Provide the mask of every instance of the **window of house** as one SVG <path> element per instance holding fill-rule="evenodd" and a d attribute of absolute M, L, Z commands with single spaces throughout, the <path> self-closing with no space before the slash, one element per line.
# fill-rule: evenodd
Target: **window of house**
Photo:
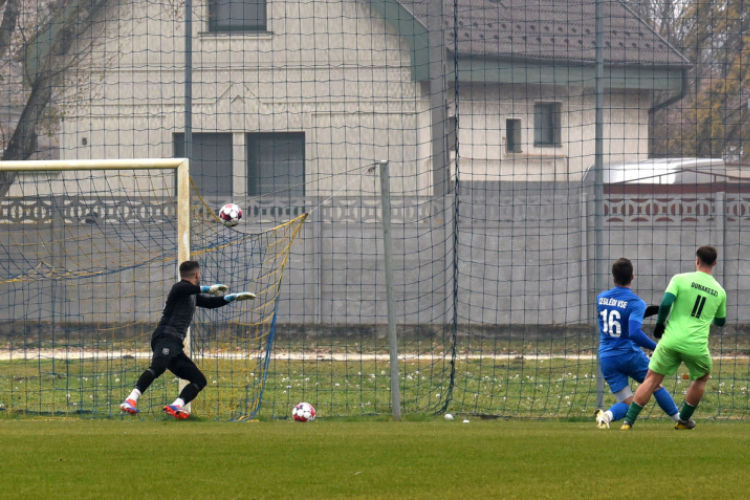
<path fill-rule="evenodd" d="M 274 193 L 279 196 L 304 196 L 305 158 L 305 135 L 301 131 L 291 133 L 250 133 L 246 136 L 247 150 L 248 194 L 254 196 Z"/>
<path fill-rule="evenodd" d="M 190 174 L 202 196 L 226 198 L 231 199 L 233 193 L 232 162 L 232 133 L 194 133 L 192 137 L 192 155 L 190 159 Z M 174 136 L 174 157 L 185 157 L 184 134 L 177 132 Z"/>
<path fill-rule="evenodd" d="M 267 15 L 266 0 L 209 0 L 209 27 L 210 31 L 266 31 L 267 27 Z"/>
<path fill-rule="evenodd" d="M 522 153 L 521 119 L 508 119 L 506 122 L 506 149 L 508 153 Z"/>
<path fill-rule="evenodd" d="M 536 103 L 534 110 L 534 146 L 561 146 L 561 103 Z"/>

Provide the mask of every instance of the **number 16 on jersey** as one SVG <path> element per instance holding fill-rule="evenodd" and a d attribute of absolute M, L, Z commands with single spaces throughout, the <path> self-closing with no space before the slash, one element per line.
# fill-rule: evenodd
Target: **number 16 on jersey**
<path fill-rule="evenodd" d="M 613 337 L 620 337 L 622 332 L 620 322 L 621 316 L 620 311 L 604 309 L 599 313 L 602 318 L 602 332 Z"/>

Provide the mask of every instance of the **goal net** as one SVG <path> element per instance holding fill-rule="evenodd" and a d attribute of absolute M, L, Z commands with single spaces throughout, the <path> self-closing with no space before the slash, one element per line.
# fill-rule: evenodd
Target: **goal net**
<path fill-rule="evenodd" d="M 250 418 L 257 413 L 263 392 L 281 282 L 291 245 L 307 215 L 303 214 L 266 231 L 244 233 L 253 226 L 225 227 L 189 181 L 187 161 L 178 160 L 142 160 L 0 163 L 2 174 L 13 176 L 11 189 L 0 203 L 0 403 L 5 411 L 44 415 L 77 414 L 101 416 L 120 414 L 119 404 L 151 361 L 150 338 L 177 275 L 177 264 L 189 258 L 200 261 L 204 283 L 224 282 L 231 291 L 253 291 L 258 299 L 213 310 L 198 311 L 185 347 L 205 372 L 211 390 L 193 404 L 192 411 L 201 416 L 226 419 Z M 168 372 L 151 387 L 138 405 L 142 413 L 158 412 L 179 393 L 179 381 Z"/>

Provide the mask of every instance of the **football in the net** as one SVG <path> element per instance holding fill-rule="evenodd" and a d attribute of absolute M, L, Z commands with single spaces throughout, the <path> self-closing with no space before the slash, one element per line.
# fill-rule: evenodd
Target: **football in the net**
<path fill-rule="evenodd" d="M 224 225 L 231 227 L 236 226 L 239 222 L 242 217 L 242 209 L 237 205 L 233 203 L 227 203 L 220 209 L 219 217 Z"/>
<path fill-rule="evenodd" d="M 314 420 L 316 415 L 315 409 L 310 403 L 303 402 L 296 405 L 293 410 L 293 419 L 298 422 L 309 422 Z"/>

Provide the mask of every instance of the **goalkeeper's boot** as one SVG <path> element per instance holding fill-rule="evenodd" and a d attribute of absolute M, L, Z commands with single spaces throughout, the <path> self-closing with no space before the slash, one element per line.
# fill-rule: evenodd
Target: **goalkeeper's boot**
<path fill-rule="evenodd" d="M 181 407 L 177 405 L 169 405 L 164 407 L 164 412 L 170 416 L 174 417 L 176 419 L 186 419 L 189 417 L 189 413 Z"/>
<path fill-rule="evenodd" d="M 596 424 L 599 429 L 610 429 L 610 423 L 605 413 L 602 409 L 596 409 L 595 416 Z"/>
<path fill-rule="evenodd" d="M 685 420 L 678 418 L 678 419 L 675 423 L 675 427 L 674 425 L 675 430 L 691 430 L 695 428 L 697 423 L 693 420 Z"/>
<path fill-rule="evenodd" d="M 126 413 L 134 415 L 138 414 L 137 403 L 134 399 L 126 399 L 120 406 L 121 410 Z"/>
<path fill-rule="evenodd" d="M 624 421 L 620 428 L 620 430 L 628 431 L 632 429 L 633 425 L 633 423 L 626 421 Z"/>

